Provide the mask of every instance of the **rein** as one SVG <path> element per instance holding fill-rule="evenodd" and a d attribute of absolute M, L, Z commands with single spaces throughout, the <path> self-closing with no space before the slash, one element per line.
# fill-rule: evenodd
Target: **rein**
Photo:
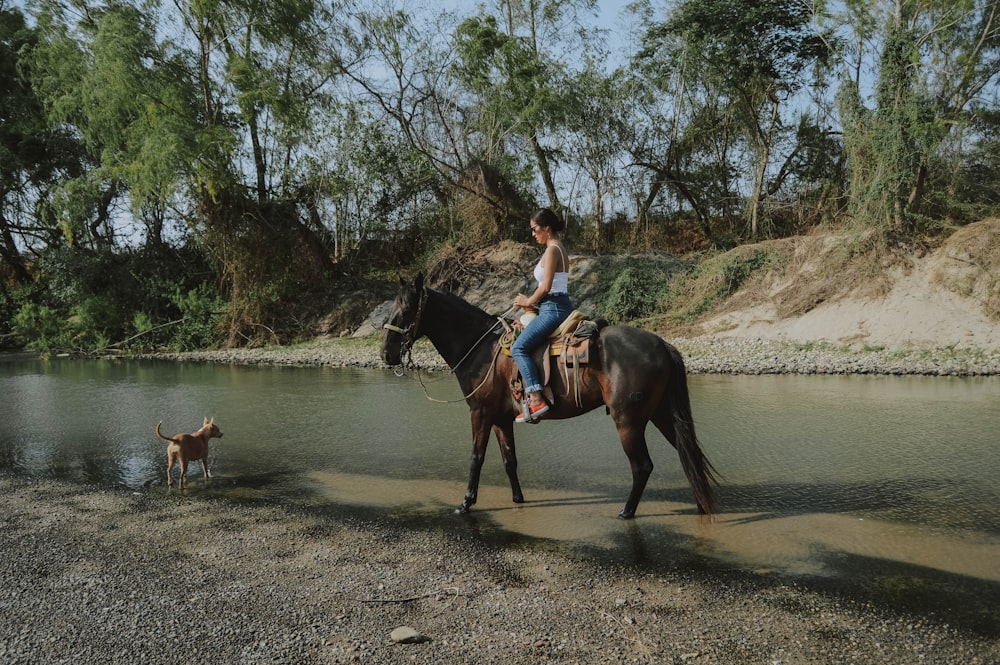
<path fill-rule="evenodd" d="M 469 393 L 458 399 L 450 400 L 443 400 L 432 397 L 429 393 L 417 367 L 417 379 L 424 391 L 426 398 L 430 401 L 444 404 L 462 402 L 474 396 L 487 382 L 495 369 L 496 362 L 502 350 L 502 345 L 498 345 L 496 350 L 493 355 L 490 366 L 482 382 L 478 385 Z M 455 368 L 451 368 L 450 373 L 454 373 Z"/>

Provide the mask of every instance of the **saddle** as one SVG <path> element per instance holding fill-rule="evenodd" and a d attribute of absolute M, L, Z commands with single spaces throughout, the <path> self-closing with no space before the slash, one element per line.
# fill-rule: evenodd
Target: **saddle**
<path fill-rule="evenodd" d="M 552 364 L 551 359 L 556 358 L 556 364 L 561 368 L 567 391 L 566 398 L 573 389 L 576 404 L 580 405 L 579 375 L 581 366 L 589 364 L 591 342 L 606 323 L 602 320 L 591 320 L 578 310 L 574 310 L 567 318 L 549 337 L 546 343 L 533 353 L 534 360 L 542 370 L 543 393 L 550 403 L 555 400 L 549 384 L 551 376 Z M 516 405 L 520 405 L 525 396 L 523 381 L 519 371 L 515 369 L 510 382 L 513 397 Z M 513 328 L 510 341 L 513 342 L 521 328 Z M 503 354 L 510 356 L 510 344 L 504 344 Z M 569 371 L 570 367 L 574 369 L 572 378 Z"/>

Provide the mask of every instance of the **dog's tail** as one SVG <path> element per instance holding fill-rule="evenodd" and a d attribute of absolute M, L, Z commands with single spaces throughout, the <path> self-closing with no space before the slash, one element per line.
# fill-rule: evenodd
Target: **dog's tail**
<path fill-rule="evenodd" d="M 169 442 L 173 442 L 173 439 L 165 436 L 160 432 L 160 427 L 162 424 L 162 420 L 156 425 L 155 431 L 158 437 Z"/>

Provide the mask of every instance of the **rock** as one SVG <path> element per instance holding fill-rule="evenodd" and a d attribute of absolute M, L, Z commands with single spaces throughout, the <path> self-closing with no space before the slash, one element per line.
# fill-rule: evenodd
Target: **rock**
<path fill-rule="evenodd" d="M 431 641 L 431 638 L 420 633 L 411 627 L 405 626 L 401 626 L 393 630 L 390 635 L 391 639 L 396 643 L 401 644 L 417 644 Z"/>
<path fill-rule="evenodd" d="M 384 301 L 374 309 L 366 320 L 361 323 L 352 335 L 355 338 L 365 337 L 382 332 L 382 325 L 387 321 L 389 316 L 392 312 L 394 304 L 393 300 Z"/>

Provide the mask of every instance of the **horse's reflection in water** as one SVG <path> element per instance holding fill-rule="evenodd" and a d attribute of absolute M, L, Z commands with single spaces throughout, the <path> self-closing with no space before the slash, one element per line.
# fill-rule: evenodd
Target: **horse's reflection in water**
<path fill-rule="evenodd" d="M 675 348 L 652 333 L 628 326 L 605 326 L 592 341 L 589 364 L 581 366 L 578 373 L 551 372 L 550 386 L 556 398 L 544 420 L 570 418 L 604 405 L 613 420 L 632 471 L 632 486 L 619 518 L 633 518 L 653 467 L 645 437 L 646 426 L 651 421 L 677 450 L 700 513 L 714 514 L 713 471 L 696 438 L 683 360 Z M 481 472 L 491 430 L 496 434 L 515 503 L 524 502 L 517 471 L 513 424 L 517 410 L 511 395 L 510 378 L 516 367 L 512 359 L 500 352 L 500 340 L 503 329 L 497 318 L 456 296 L 426 287 L 420 274 L 412 284 L 400 279 L 400 290 L 386 328 L 381 357 L 390 365 L 401 365 L 414 341 L 426 335 L 455 374 L 471 411 L 473 447 L 468 487 L 459 511 L 466 512 L 476 503 Z M 579 386 L 568 386 L 566 381 L 577 381 Z"/>

